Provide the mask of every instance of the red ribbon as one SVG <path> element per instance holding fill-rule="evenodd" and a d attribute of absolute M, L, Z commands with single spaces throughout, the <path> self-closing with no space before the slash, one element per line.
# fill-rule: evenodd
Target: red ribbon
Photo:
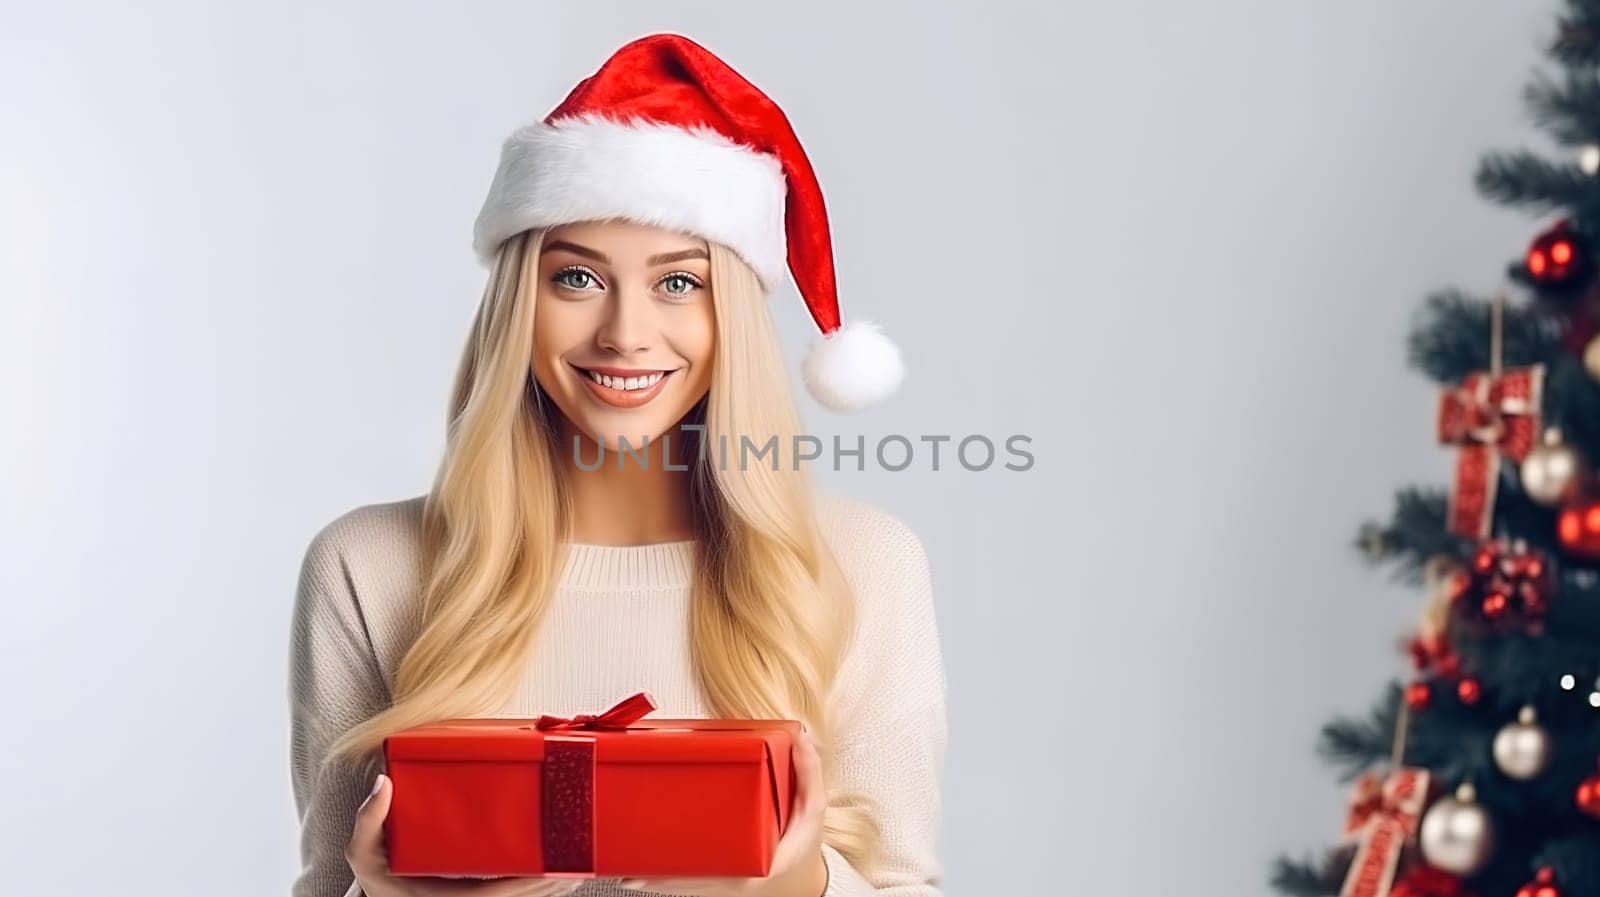
<path fill-rule="evenodd" d="M 541 773 L 541 851 L 546 872 L 594 872 L 594 794 L 595 748 L 593 737 L 576 734 L 547 739 Z M 638 692 L 600 714 L 578 714 L 572 718 L 541 714 L 535 725 L 535 729 L 554 732 L 575 732 L 624 729 L 656 708 L 656 704 L 647 692 Z"/>
<path fill-rule="evenodd" d="M 1362 834 L 1372 816 L 1384 807 L 1383 778 L 1370 771 L 1363 774 L 1355 783 L 1348 805 L 1347 816 L 1343 831 L 1346 837 L 1352 839 Z"/>
<path fill-rule="evenodd" d="M 1537 442 L 1540 420 L 1544 367 L 1536 366 L 1509 369 L 1496 376 L 1486 372 L 1470 373 L 1458 387 L 1444 392 L 1439 408 L 1438 432 L 1441 443 L 1461 446 L 1448 515 L 1449 531 L 1465 537 L 1479 539 L 1489 536 L 1501 454 L 1520 463 Z"/>
<path fill-rule="evenodd" d="M 571 718 L 541 714 L 536 723 L 536 728 L 541 730 L 556 729 L 626 729 L 629 725 L 656 709 L 657 705 L 648 693 L 641 691 L 619 702 L 609 709 L 599 714 L 578 714 Z"/>
<path fill-rule="evenodd" d="M 1374 801 L 1372 792 L 1377 780 L 1369 774 L 1357 782 L 1345 833 L 1359 836 L 1360 843 L 1344 882 L 1340 897 L 1385 897 L 1390 893 L 1401 852 L 1406 840 L 1415 833 L 1427 798 L 1429 771 L 1421 768 L 1400 767 L 1383 780 L 1378 799 Z"/>

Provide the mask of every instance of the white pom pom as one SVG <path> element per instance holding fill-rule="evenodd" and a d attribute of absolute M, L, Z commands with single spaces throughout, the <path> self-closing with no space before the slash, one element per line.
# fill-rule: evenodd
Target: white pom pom
<path fill-rule="evenodd" d="M 893 393 L 903 382 L 905 369 L 898 347 L 882 333 L 876 324 L 865 320 L 844 325 L 812 346 L 802 363 L 803 378 L 808 392 L 823 406 L 836 411 L 853 411 L 872 405 Z"/>

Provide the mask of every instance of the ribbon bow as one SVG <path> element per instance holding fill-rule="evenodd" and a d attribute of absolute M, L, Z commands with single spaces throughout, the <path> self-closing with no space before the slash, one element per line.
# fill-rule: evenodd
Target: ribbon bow
<path fill-rule="evenodd" d="M 1450 531 L 1465 537 L 1479 539 L 1489 536 L 1492 509 L 1499 477 L 1500 455 L 1520 463 L 1535 445 L 1539 429 L 1544 369 L 1542 364 L 1496 372 L 1476 372 L 1468 375 L 1458 387 L 1444 392 L 1439 408 L 1438 431 L 1440 443 L 1460 446 L 1454 488 L 1451 495 L 1448 517 Z"/>
<path fill-rule="evenodd" d="M 1382 778 L 1374 772 L 1368 771 L 1360 776 L 1354 785 L 1348 805 L 1343 834 L 1352 839 L 1360 835 L 1366 827 L 1372 816 L 1384 807 L 1383 782 Z"/>
<path fill-rule="evenodd" d="M 1430 776 L 1427 769 L 1400 766 L 1380 782 L 1370 773 L 1357 782 L 1351 803 L 1345 833 L 1360 840 L 1339 897 L 1385 897 L 1389 894 L 1403 845 L 1415 833 L 1426 800 Z"/>
<path fill-rule="evenodd" d="M 540 775 L 541 856 L 546 872 L 593 872 L 595 863 L 596 832 L 595 825 L 596 768 L 595 736 L 582 734 L 558 735 L 545 740 L 545 754 Z M 534 729 L 551 732 L 572 731 L 622 730 L 656 708 L 656 703 L 647 692 L 638 692 L 600 714 L 578 714 L 570 718 L 545 714 L 538 717 Z"/>
<path fill-rule="evenodd" d="M 657 705 L 648 693 L 641 691 L 619 702 L 609 709 L 599 714 L 580 713 L 570 718 L 550 715 L 540 715 L 534 727 L 541 730 L 592 730 L 603 729 L 608 730 L 625 729 L 634 722 L 656 709 Z"/>

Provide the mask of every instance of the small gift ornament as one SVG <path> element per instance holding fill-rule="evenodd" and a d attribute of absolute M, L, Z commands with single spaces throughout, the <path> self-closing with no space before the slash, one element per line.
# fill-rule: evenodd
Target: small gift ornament
<path fill-rule="evenodd" d="M 1429 791 L 1430 775 L 1428 769 L 1405 766 L 1403 762 L 1410 715 L 1409 707 L 1402 702 L 1397 715 L 1388 774 L 1381 777 L 1369 770 L 1355 784 L 1344 828 L 1345 842 L 1355 841 L 1357 847 L 1339 897 L 1391 897 L 1404 846 L 1417 834 Z"/>
<path fill-rule="evenodd" d="M 1429 772 L 1425 768 L 1396 767 L 1382 778 L 1369 771 L 1356 783 L 1345 825 L 1345 836 L 1357 842 L 1358 846 L 1339 897 L 1387 897 L 1391 892 L 1403 847 L 1416 832 L 1428 792 Z"/>
<path fill-rule="evenodd" d="M 1383 777 L 1373 771 L 1366 771 L 1358 778 L 1353 786 L 1347 808 L 1347 814 L 1342 832 L 1347 842 L 1355 842 L 1366 829 L 1373 817 L 1383 806 Z"/>
<path fill-rule="evenodd" d="M 1438 409 L 1438 435 L 1442 444 L 1460 446 L 1448 513 L 1449 531 L 1466 538 L 1481 539 L 1489 536 L 1502 456 L 1521 464 L 1538 442 L 1544 373 L 1543 365 L 1503 369 L 1500 361 L 1502 298 L 1497 296 L 1494 304 L 1490 370 L 1470 373 L 1458 387 L 1445 391 Z"/>
<path fill-rule="evenodd" d="M 1544 369 L 1541 365 L 1506 370 L 1498 375 L 1483 371 L 1468 375 L 1458 388 L 1445 392 L 1441 401 L 1438 424 L 1440 442 L 1460 446 L 1448 516 L 1449 527 L 1456 535 L 1481 540 L 1489 535 L 1502 455 L 1520 464 L 1537 443 Z"/>

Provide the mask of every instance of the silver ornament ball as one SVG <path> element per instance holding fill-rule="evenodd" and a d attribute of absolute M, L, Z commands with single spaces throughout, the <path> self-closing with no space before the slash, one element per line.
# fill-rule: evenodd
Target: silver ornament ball
<path fill-rule="evenodd" d="M 1600 335 L 1587 342 L 1582 358 L 1583 364 L 1588 374 L 1595 379 L 1600 379 Z"/>
<path fill-rule="evenodd" d="M 1460 876 L 1469 876 L 1481 870 L 1491 860 L 1494 844 L 1493 824 L 1489 814 L 1476 803 L 1472 786 L 1464 784 L 1455 797 L 1442 799 L 1431 806 L 1423 817 L 1419 833 L 1421 851 L 1428 864 L 1439 870 Z"/>
<path fill-rule="evenodd" d="M 1587 475 L 1587 463 L 1580 451 L 1564 442 L 1558 428 L 1546 429 L 1542 442 L 1531 449 L 1521 464 L 1520 478 L 1524 492 L 1535 502 L 1546 507 L 1554 507 L 1576 494 Z"/>
<path fill-rule="evenodd" d="M 1549 733 L 1538 723 L 1533 707 L 1523 707 L 1518 720 L 1507 724 L 1499 730 L 1492 743 L 1492 752 L 1497 768 L 1508 777 L 1517 780 L 1530 780 L 1540 775 L 1548 767 L 1552 752 L 1552 743 Z"/>

